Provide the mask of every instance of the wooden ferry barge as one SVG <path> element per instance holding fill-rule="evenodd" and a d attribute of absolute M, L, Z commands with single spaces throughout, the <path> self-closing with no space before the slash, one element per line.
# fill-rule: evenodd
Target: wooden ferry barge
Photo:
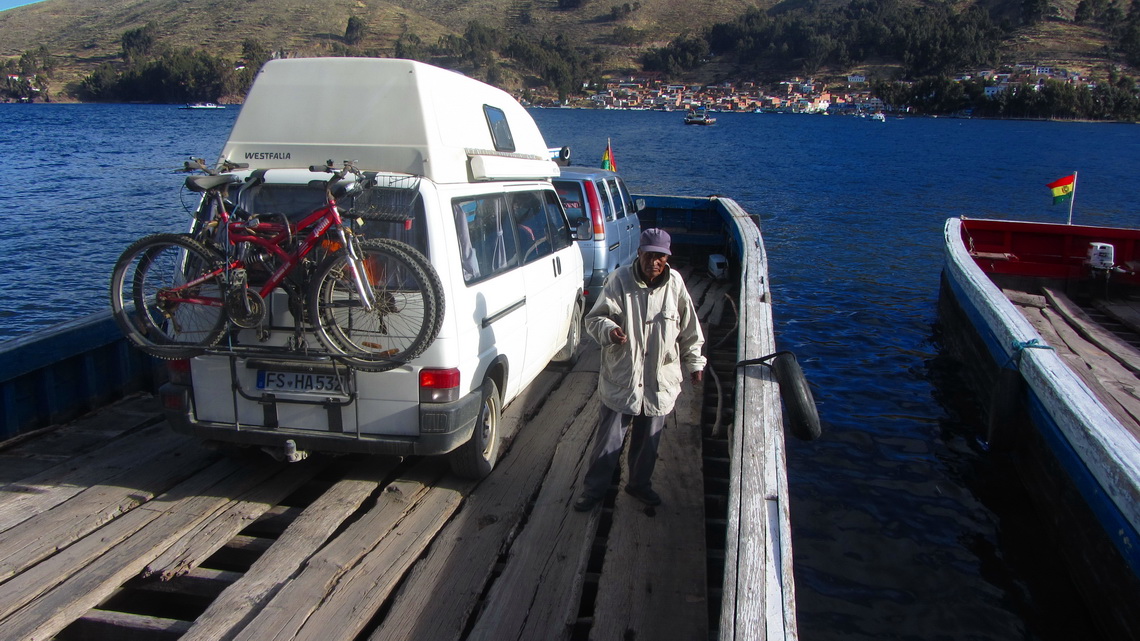
<path fill-rule="evenodd" d="M 701 390 L 687 387 L 666 431 L 655 485 L 666 502 L 647 509 L 613 486 L 601 510 L 585 515 L 571 510 L 596 417 L 597 347 L 586 343 L 574 367 L 550 367 L 504 413 L 506 453 L 489 477 L 479 482 L 453 478 L 435 458 L 314 457 L 299 463 L 227 456 L 169 429 L 151 390 L 164 372 L 111 334 L 109 319 L 98 317 L 4 345 L 0 377 L 4 401 L 0 507 L 0 638 L 9 639 L 654 639 L 797 639 L 781 402 L 773 372 L 766 364 L 738 365 L 776 352 L 765 250 L 757 221 L 730 199 L 638 196 L 646 201 L 641 224 L 669 229 L 675 243 L 674 265 L 683 272 L 706 329 L 710 371 Z M 726 256 L 730 268 L 712 278 L 706 270 L 710 256 Z"/>

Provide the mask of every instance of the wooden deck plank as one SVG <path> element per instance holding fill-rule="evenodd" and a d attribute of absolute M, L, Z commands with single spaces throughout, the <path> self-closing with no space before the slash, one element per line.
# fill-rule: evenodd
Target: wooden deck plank
<path fill-rule="evenodd" d="M 1138 380 L 1135 375 L 1097 345 L 1087 340 L 1084 334 L 1071 326 L 1068 318 L 1050 308 L 1041 310 L 1039 314 L 1026 314 L 1028 318 L 1049 345 L 1057 351 L 1070 367 L 1098 396 L 1109 410 L 1135 437 L 1140 438 L 1140 398 L 1136 394 Z"/>
<path fill-rule="evenodd" d="M 1140 333 L 1140 309 L 1135 301 L 1127 300 L 1098 300 L 1095 305 L 1101 310 L 1134 332 Z"/>
<path fill-rule="evenodd" d="M 1140 373 L 1140 351 L 1133 347 L 1102 327 L 1092 319 L 1072 301 L 1060 291 L 1048 288 L 1042 288 L 1051 308 L 1064 317 L 1074 329 L 1089 342 L 1095 345 L 1133 372 Z"/>
<path fill-rule="evenodd" d="M 440 534 L 424 559 L 413 569 L 384 620 L 371 635 L 372 641 L 395 639 L 410 641 L 442 641 L 459 639 L 497 563 L 500 552 L 506 548 L 513 533 L 527 514 L 527 503 L 536 494 L 564 432 L 583 411 L 597 386 L 597 346 L 591 343 L 559 387 L 514 441 L 510 451 L 491 476 L 484 480 L 468 497 L 461 512 Z M 424 595 L 439 594 L 446 589 L 447 599 L 425 599 Z"/>
<path fill-rule="evenodd" d="M 429 459 L 419 463 L 400 479 L 390 483 L 380 495 L 375 506 L 307 561 L 301 571 L 284 585 L 262 609 L 234 638 L 243 641 L 294 637 L 346 573 L 354 567 L 392 532 L 443 475 L 443 467 L 438 459 Z"/>
<path fill-rule="evenodd" d="M 623 492 L 619 492 L 614 509 L 603 570 L 599 581 L 591 639 L 708 639 L 707 570 L 704 513 L 704 487 L 701 469 L 701 437 L 699 422 L 701 390 L 686 384 L 662 437 L 658 463 L 654 473 L 654 485 L 664 501 L 660 507 L 649 508 Z M 623 466 L 623 486 L 629 471 Z"/>
<path fill-rule="evenodd" d="M 156 399 L 150 393 L 137 393 L 116 401 L 66 423 L 52 425 L 19 434 L 0 442 L 0 451 L 7 451 L 18 447 L 27 452 L 54 456 L 73 457 L 85 453 L 91 449 L 86 441 L 77 442 L 69 437 L 73 431 L 99 434 L 102 441 L 107 441 L 128 432 L 145 427 L 160 421 L 161 409 Z M 4 482 L 17 479 L 10 479 L 4 474 Z"/>
<path fill-rule="evenodd" d="M 16 453 L 0 452 L 0 485 L 5 485 L 44 471 L 70 459 L 72 457 L 65 455 Z"/>
<path fill-rule="evenodd" d="M 0 586 L 0 639 L 47 640 L 98 604 L 188 530 L 215 511 L 218 505 L 260 483 L 279 468 L 279 464 L 259 464 L 222 461 L 212 467 L 211 472 L 197 475 L 168 494 L 135 509 L 54 556 Z"/>
<path fill-rule="evenodd" d="M 123 439 L 114 439 L 101 448 L 62 463 L 43 472 L 0 488 L 0 533 L 73 497 L 89 487 L 106 482 L 144 463 L 155 456 L 173 449 L 190 446 L 193 442 L 188 437 L 172 433 L 166 424 L 162 423 L 146 428 Z"/>
<path fill-rule="evenodd" d="M 376 490 L 395 465 L 396 459 L 370 457 L 356 463 L 351 471 L 304 510 L 300 516 L 287 528 L 269 550 L 258 559 L 243 576 L 219 595 L 186 632 L 180 641 L 227 641 L 233 638 L 242 627 L 256 616 L 259 610 L 342 525 Z"/>
<path fill-rule="evenodd" d="M 230 461 L 220 461 L 171 490 L 167 495 L 153 500 L 150 510 L 142 506 L 112 521 L 64 550 L 0 584 L 0 621 L 42 594 L 47 592 L 131 536 L 162 515 L 162 509 L 155 509 L 158 505 L 173 506 L 178 503 L 171 497 L 178 496 L 187 501 L 191 501 L 197 493 L 205 491 L 238 471 L 237 465 Z"/>
<path fill-rule="evenodd" d="M 160 452 L 141 466 L 102 483 L 83 490 L 67 501 L 11 528 L 0 539 L 0 581 L 5 580 L 77 541 L 103 525 L 159 495 L 203 469 L 217 459 L 217 455 L 201 447 L 187 447 Z"/>
<path fill-rule="evenodd" d="M 579 513 L 570 506 L 580 489 L 580 481 L 588 462 L 588 445 L 596 426 L 600 403 L 596 394 L 569 426 L 556 447 L 550 468 L 539 490 L 525 528 L 512 543 L 502 572 L 487 596 L 467 641 L 494 641 L 540 639 L 551 641 L 567 638 L 576 618 L 583 582 L 584 571 L 597 526 L 598 512 Z"/>
<path fill-rule="evenodd" d="M 77 621 L 77 634 L 86 641 L 121 641 L 132 638 L 176 638 L 188 628 L 189 623 L 181 620 L 95 609 L 89 612 Z"/>
<path fill-rule="evenodd" d="M 293 638 L 297 641 L 331 641 L 337 639 L 352 641 L 372 619 L 411 565 L 417 560 L 458 508 L 475 482 L 448 476 L 432 486 L 405 517 L 354 567 L 344 574 Z"/>
<path fill-rule="evenodd" d="M 141 573 L 142 578 L 156 576 L 165 582 L 198 566 L 207 558 L 219 549 L 266 511 L 321 472 L 331 461 L 326 457 L 319 457 L 284 467 L 280 472 L 219 509 L 216 513 L 194 527 L 147 565 Z"/>

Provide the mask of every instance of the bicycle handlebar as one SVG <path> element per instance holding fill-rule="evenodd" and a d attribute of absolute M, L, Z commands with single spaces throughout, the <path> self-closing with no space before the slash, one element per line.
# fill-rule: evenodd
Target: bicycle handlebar
<path fill-rule="evenodd" d="M 235 163 L 228 160 L 222 161 L 220 171 L 207 166 L 204 159 L 191 157 L 190 159 L 184 162 L 183 171 L 187 172 L 200 171 L 212 176 L 238 169 L 243 169 L 248 168 L 248 163 Z"/>

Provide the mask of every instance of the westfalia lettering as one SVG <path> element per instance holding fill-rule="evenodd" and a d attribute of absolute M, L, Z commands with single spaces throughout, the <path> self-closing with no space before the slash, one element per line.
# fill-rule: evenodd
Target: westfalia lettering
<path fill-rule="evenodd" d="M 287 160 L 291 159 L 291 152 L 245 152 L 244 158 L 247 160 Z"/>

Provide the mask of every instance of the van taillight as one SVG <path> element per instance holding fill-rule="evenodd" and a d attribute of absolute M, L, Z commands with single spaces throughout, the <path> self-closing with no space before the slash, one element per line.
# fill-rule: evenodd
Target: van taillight
<path fill-rule="evenodd" d="M 594 183 L 590 181 L 585 181 L 585 187 L 586 195 L 594 230 L 595 238 L 600 240 L 605 238 L 605 230 L 603 216 L 600 204 L 599 194 Z"/>
<path fill-rule="evenodd" d="M 419 396 L 421 402 L 451 402 L 459 399 L 460 374 L 459 370 L 455 368 L 447 369 L 421 369 L 419 375 L 419 385 L 420 389 Z"/>
<path fill-rule="evenodd" d="M 166 361 L 169 382 L 180 385 L 190 385 L 192 380 L 191 375 L 191 363 L 187 358 L 182 360 L 178 360 Z"/>

